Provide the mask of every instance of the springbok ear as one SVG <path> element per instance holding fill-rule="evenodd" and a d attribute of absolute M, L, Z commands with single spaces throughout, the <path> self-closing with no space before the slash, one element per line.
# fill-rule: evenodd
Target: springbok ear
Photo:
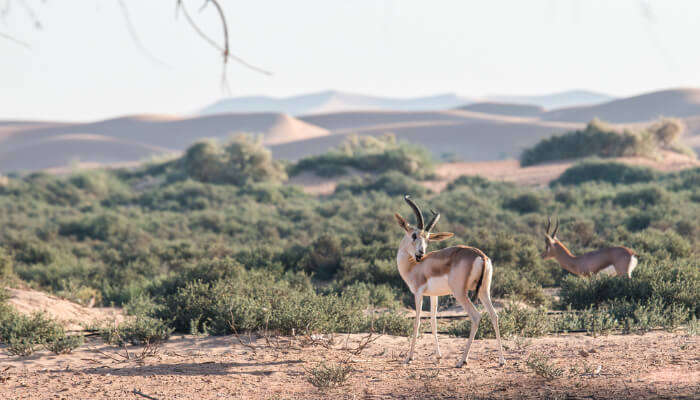
<path fill-rule="evenodd" d="M 428 238 L 429 241 L 442 241 L 450 238 L 454 236 L 454 233 L 448 232 L 440 232 L 436 233 L 430 233 L 429 237 Z"/>
<path fill-rule="evenodd" d="M 400 214 L 396 213 L 394 215 L 397 221 L 399 226 L 403 229 L 408 232 L 410 230 L 410 226 L 409 224 Z"/>

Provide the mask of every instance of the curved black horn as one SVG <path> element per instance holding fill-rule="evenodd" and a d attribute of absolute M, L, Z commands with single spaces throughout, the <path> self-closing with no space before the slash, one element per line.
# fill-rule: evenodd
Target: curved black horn
<path fill-rule="evenodd" d="M 549 232 L 551 227 L 551 216 L 548 216 L 547 224 L 545 226 L 545 234 L 549 236 Z"/>
<path fill-rule="evenodd" d="M 428 232 L 429 232 L 434 228 L 438 221 L 440 217 L 440 213 L 436 212 L 435 210 L 431 209 L 431 212 L 433 215 L 432 219 L 430 221 L 427 226 L 425 230 Z"/>
<path fill-rule="evenodd" d="M 552 238 L 556 237 L 557 232 L 559 227 L 560 221 L 558 216 L 557 218 L 556 225 L 554 230 L 551 236 Z"/>
<path fill-rule="evenodd" d="M 417 227 L 422 230 L 424 229 L 424 221 L 423 216 L 419 208 L 416 204 L 410 197 L 410 195 L 404 195 L 404 199 L 408 205 L 412 208 L 416 216 L 417 223 Z"/>

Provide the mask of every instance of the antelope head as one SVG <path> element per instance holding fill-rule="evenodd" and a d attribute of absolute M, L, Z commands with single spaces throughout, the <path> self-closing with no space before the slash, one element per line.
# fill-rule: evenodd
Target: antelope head
<path fill-rule="evenodd" d="M 405 195 L 404 200 L 412 209 L 416 217 L 417 224 L 415 227 L 409 224 L 400 214 L 396 213 L 394 215 L 399 225 L 405 232 L 405 236 L 401 244 L 401 249 L 413 256 L 417 262 L 421 261 L 427 251 L 427 243 L 435 241 L 441 241 L 453 237 L 454 233 L 446 232 L 433 233 L 429 232 L 436 226 L 441 214 L 431 209 L 432 218 L 427 225 L 425 225 L 423 216 L 417 204 L 411 199 L 409 195 Z"/>
<path fill-rule="evenodd" d="M 550 235 L 551 221 L 551 217 L 548 217 L 547 223 L 545 226 L 545 230 L 544 234 L 545 238 L 545 249 L 542 255 L 542 259 L 549 259 L 555 257 L 555 245 L 558 241 L 558 238 L 556 236 L 559 226 L 559 219 L 557 218 L 556 226 Z"/>

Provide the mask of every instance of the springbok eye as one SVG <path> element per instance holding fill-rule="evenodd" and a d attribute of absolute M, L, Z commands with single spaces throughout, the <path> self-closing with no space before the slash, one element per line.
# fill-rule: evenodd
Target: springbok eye
<path fill-rule="evenodd" d="M 412 238 L 414 240 L 416 240 L 417 236 L 416 233 L 413 233 Z"/>

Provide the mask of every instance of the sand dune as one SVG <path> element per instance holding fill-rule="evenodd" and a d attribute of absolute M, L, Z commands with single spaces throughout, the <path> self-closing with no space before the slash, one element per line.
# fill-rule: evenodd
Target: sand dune
<path fill-rule="evenodd" d="M 397 138 L 424 146 L 437 156 L 447 153 L 465 160 L 480 161 L 510 158 L 517 158 L 521 151 L 544 137 L 574 129 L 582 128 L 582 124 L 541 121 L 530 118 L 503 116 L 461 110 L 411 113 L 399 112 L 355 112 L 318 115 L 301 118 L 307 121 L 331 130 L 332 135 L 270 146 L 275 157 L 293 160 L 307 156 L 322 153 L 342 142 L 346 136 L 354 133 L 375 136 L 390 132 L 396 134 Z"/>
<path fill-rule="evenodd" d="M 21 313 L 26 314 L 30 314 L 36 312 L 44 312 L 61 323 L 69 330 L 83 330 L 85 325 L 89 324 L 96 321 L 113 320 L 123 320 L 123 314 L 121 310 L 116 308 L 97 307 L 91 308 L 42 292 L 34 290 L 24 289 L 7 288 L 9 295 L 8 303 Z"/>
<path fill-rule="evenodd" d="M 614 97 L 601 93 L 585 90 L 571 90 L 567 91 L 540 95 L 494 95 L 486 97 L 486 101 L 535 105 L 548 109 L 589 105 L 602 103 L 610 101 L 614 99 Z"/>
<path fill-rule="evenodd" d="M 274 112 L 294 115 L 299 115 L 356 110 L 431 110 L 449 109 L 470 101 L 451 93 L 412 98 L 397 98 L 373 96 L 331 90 L 321 92 L 281 98 L 277 98 L 265 96 L 248 96 L 223 99 L 203 109 L 199 114 L 208 115 L 226 113 Z"/>
<path fill-rule="evenodd" d="M 612 101 L 598 105 L 566 108 L 551 111 L 542 115 L 543 119 L 558 121 L 585 122 L 598 118 L 615 123 L 644 122 L 663 116 L 672 117 L 686 117 L 700 115 L 700 89 L 670 89 Z"/>
<path fill-rule="evenodd" d="M 537 105 L 533 105 L 512 103 L 488 102 L 482 102 L 460 107 L 459 108 L 461 110 L 472 111 L 496 115 L 518 116 L 523 117 L 537 117 L 546 110 L 542 107 Z"/>
<path fill-rule="evenodd" d="M 130 116 L 83 124 L 55 124 L 51 123 L 31 124 L 14 124 L 0 125 L 0 171 L 31 170 L 63 166 L 75 160 L 90 162 L 109 163 L 135 161 L 157 154 L 182 151 L 196 141 L 203 138 L 214 138 L 225 139 L 231 134 L 244 132 L 262 135 L 264 144 L 277 144 L 327 135 L 329 131 L 283 114 L 267 113 L 250 114 L 225 114 L 192 118 L 180 118 L 169 116 Z"/>

